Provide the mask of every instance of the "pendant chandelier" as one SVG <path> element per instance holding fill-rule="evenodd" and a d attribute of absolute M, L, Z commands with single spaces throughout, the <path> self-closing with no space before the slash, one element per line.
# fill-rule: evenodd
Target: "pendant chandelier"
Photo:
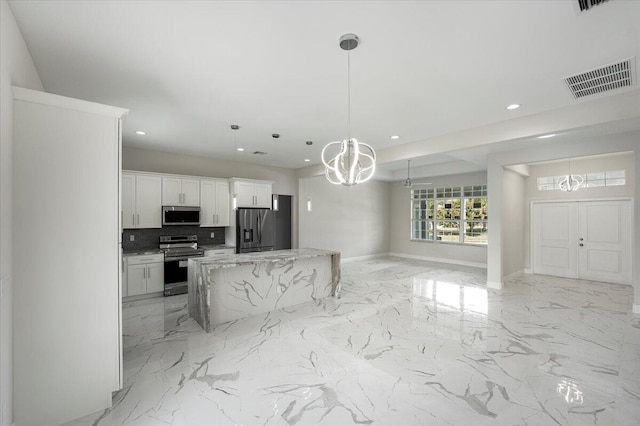
<path fill-rule="evenodd" d="M 585 179 L 580 175 L 574 175 L 570 172 L 572 172 L 572 163 L 569 159 L 569 174 L 560 179 L 558 183 L 560 190 L 567 192 L 573 192 L 578 190 L 582 185 Z"/>
<path fill-rule="evenodd" d="M 568 192 L 572 192 L 578 190 L 581 186 L 584 180 L 582 176 L 578 175 L 571 175 L 573 174 L 564 176 L 559 182 L 559 188 L 563 191 Z"/>
<path fill-rule="evenodd" d="M 359 40 L 355 34 L 345 34 L 340 39 L 340 48 L 347 51 L 348 59 L 348 130 L 347 139 L 341 141 L 331 142 L 324 147 L 321 154 L 322 160 L 325 167 L 325 175 L 328 181 L 333 184 L 341 184 L 347 186 L 351 186 L 368 181 L 373 177 L 375 171 L 376 153 L 370 145 L 358 142 L 355 138 L 351 138 L 350 103 L 350 51 L 354 49 L 358 46 Z M 328 152 L 333 150 L 333 155 Z M 334 148 L 338 148 L 336 153 Z"/>

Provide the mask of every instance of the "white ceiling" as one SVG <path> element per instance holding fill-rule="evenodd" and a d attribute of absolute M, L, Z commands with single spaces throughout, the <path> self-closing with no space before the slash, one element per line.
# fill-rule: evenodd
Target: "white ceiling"
<path fill-rule="evenodd" d="M 339 36 L 352 31 L 361 37 L 361 45 L 351 54 L 352 136 L 388 153 L 381 158 L 381 171 L 403 173 L 409 154 L 390 155 L 396 149 L 401 152 L 405 144 L 441 139 L 445 135 L 524 118 L 590 101 L 573 99 L 561 78 L 640 55 L 640 1 L 612 0 L 580 14 L 576 1 L 550 1 L 310 2 L 21 1 L 9 2 L 47 91 L 130 109 L 124 128 L 124 145 L 246 161 L 282 167 L 298 168 L 308 166 L 306 140 L 314 140 L 311 164 L 318 163 L 322 145 L 347 136 L 347 54 L 338 47 Z M 435 164 L 458 171 L 486 168 L 486 154 L 495 149 L 503 150 L 531 143 L 532 139 L 448 152 L 447 145 L 415 161 L 416 166 Z M 236 143 L 247 151 L 236 153 L 230 124 L 240 124 Z M 506 111 L 506 104 L 523 104 L 519 110 Z M 269 152 L 264 156 L 250 155 L 255 149 Z M 395 142 L 388 138 L 395 133 L 402 137 Z M 136 129 L 148 132 L 146 136 L 135 135 Z M 270 134 L 282 134 L 275 143 Z"/>

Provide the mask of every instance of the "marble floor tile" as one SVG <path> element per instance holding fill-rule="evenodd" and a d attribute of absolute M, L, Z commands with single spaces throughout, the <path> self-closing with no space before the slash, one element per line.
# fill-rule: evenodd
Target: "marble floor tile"
<path fill-rule="evenodd" d="M 500 292 L 486 289 L 486 270 L 390 257 L 342 265 L 342 297 L 323 299 L 219 325 L 206 334 L 187 313 L 187 295 L 130 302 L 123 305 L 124 389 L 114 394 L 113 408 L 69 423 L 74 426 L 149 425 L 203 426 L 208 425 L 404 425 L 640 425 L 640 318 L 631 314 L 633 288 L 626 286 L 527 274 L 510 280 Z"/>

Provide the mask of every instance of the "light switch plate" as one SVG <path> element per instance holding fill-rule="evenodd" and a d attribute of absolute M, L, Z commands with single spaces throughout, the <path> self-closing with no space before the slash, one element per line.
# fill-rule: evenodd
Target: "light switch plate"
<path fill-rule="evenodd" d="M 130 240 L 131 242 L 135 241 L 135 237 L 134 235 L 130 235 Z"/>
<path fill-rule="evenodd" d="M 215 238 L 215 233 L 213 232 L 211 232 L 210 236 L 212 239 Z"/>

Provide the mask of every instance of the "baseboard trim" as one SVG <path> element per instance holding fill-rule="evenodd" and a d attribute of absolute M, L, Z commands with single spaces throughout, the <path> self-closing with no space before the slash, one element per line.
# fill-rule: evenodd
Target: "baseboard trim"
<path fill-rule="evenodd" d="M 640 314 L 640 304 L 633 304 L 633 306 L 632 310 L 634 314 Z"/>
<path fill-rule="evenodd" d="M 492 289 L 498 290 L 502 290 L 503 286 L 501 282 L 487 281 L 487 288 Z"/>
<path fill-rule="evenodd" d="M 359 261 L 372 259 L 384 257 L 388 257 L 390 253 L 379 253 L 377 254 L 361 256 L 354 257 L 341 259 L 341 263 L 349 263 Z"/>
<path fill-rule="evenodd" d="M 503 276 L 503 281 L 504 281 L 517 277 L 521 276 L 524 274 L 524 270 L 522 268 L 521 270 L 514 272 L 504 277 Z"/>
<path fill-rule="evenodd" d="M 524 274 L 529 275 L 533 274 L 532 269 L 528 268 L 525 268 L 524 270 Z"/>
<path fill-rule="evenodd" d="M 400 253 L 393 252 L 388 254 L 389 256 L 428 261 L 440 263 L 454 264 L 457 265 L 475 267 L 484 269 L 488 268 L 486 264 L 473 262 L 461 261 L 453 259 L 442 258 L 422 256 Z"/>

